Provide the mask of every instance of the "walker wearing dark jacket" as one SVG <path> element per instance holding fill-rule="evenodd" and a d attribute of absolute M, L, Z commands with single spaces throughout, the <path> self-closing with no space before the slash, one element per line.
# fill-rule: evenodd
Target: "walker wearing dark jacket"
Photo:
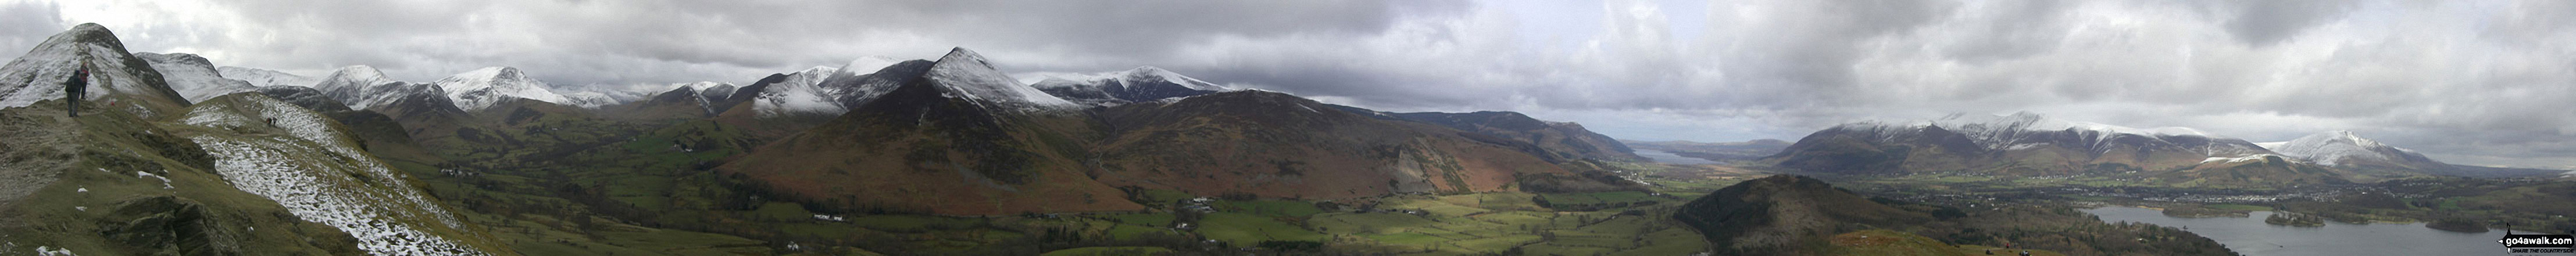
<path fill-rule="evenodd" d="M 85 89 L 89 72 L 86 67 L 81 67 L 65 82 L 66 97 L 69 101 L 68 109 L 70 117 L 77 117 L 80 106 L 80 101 L 85 94 Z"/>

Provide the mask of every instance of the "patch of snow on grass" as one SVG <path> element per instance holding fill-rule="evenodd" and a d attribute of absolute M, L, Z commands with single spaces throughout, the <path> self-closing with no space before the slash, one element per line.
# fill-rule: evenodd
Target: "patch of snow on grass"
<path fill-rule="evenodd" d="M 278 101 L 254 97 L 240 99 L 252 103 L 198 107 L 184 120 L 186 124 L 221 129 L 228 127 L 253 127 L 271 125 L 263 118 L 275 118 L 274 124 L 286 136 L 258 136 L 264 134 L 250 133 L 242 136 L 198 135 L 191 138 L 216 159 L 215 170 L 241 190 L 275 200 L 301 219 L 334 227 L 352 235 L 360 241 L 360 248 L 376 255 L 487 255 L 477 249 L 429 232 L 430 225 L 444 224 L 453 229 L 464 229 L 463 224 L 408 183 L 407 179 L 378 160 L 357 150 L 352 141 L 339 135 L 318 114 Z M 260 117 L 245 117 L 240 113 L 255 113 Z"/>
<path fill-rule="evenodd" d="M 137 171 L 136 174 L 140 177 L 148 177 L 155 178 L 160 180 L 165 189 L 176 189 L 170 184 L 170 180 L 168 178 L 147 172 Z M 85 189 L 82 190 L 85 192 Z"/>

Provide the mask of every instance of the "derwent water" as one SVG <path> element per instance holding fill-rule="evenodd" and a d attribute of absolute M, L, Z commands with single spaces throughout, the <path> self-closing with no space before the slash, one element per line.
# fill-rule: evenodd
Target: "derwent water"
<path fill-rule="evenodd" d="M 2102 207 L 2083 211 L 2099 216 L 2105 222 L 2140 222 L 2173 227 L 2187 227 L 2188 231 L 2210 238 L 2243 255 L 2260 256 L 2351 255 L 2507 255 L 2506 249 L 2496 242 L 2505 234 L 2501 229 L 2482 233 L 2460 233 L 2427 228 L 2421 223 L 2399 224 L 2353 224 L 2330 222 L 2324 227 L 2301 227 L 2270 225 L 2263 220 L 2274 213 L 2268 211 L 2255 211 L 2248 217 L 2187 218 L 2168 217 L 2155 209 L 2130 207 Z"/>

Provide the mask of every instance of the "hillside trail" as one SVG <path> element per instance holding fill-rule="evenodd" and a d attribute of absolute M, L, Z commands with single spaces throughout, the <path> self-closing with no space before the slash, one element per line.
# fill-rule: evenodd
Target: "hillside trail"
<path fill-rule="evenodd" d="M 63 172 L 76 164 L 79 145 L 76 139 L 81 137 L 76 120 L 66 116 L 63 108 L 65 101 L 57 99 L 43 102 L 24 107 L 0 109 L 0 209 L 7 209 L 24 197 L 55 182 Z"/>

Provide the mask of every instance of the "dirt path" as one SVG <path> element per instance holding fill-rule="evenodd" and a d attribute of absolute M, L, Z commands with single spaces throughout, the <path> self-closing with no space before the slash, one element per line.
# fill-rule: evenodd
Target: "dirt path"
<path fill-rule="evenodd" d="M 74 120 L 64 115 L 62 100 L 53 100 L 17 108 L 0 109 L 0 209 L 7 209 L 24 197 L 55 182 L 62 171 L 74 165 L 78 144 L 70 140 L 78 137 Z"/>

